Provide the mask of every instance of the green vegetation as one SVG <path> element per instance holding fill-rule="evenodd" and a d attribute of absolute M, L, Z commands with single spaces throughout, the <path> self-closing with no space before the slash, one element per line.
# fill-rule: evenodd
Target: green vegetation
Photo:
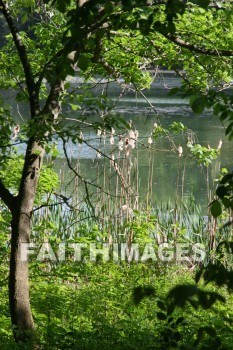
<path fill-rule="evenodd" d="M 142 91 L 148 89 L 161 69 L 173 70 L 182 80 L 182 85 L 170 91 L 170 95 L 176 95 L 188 99 L 193 112 L 201 115 L 206 108 L 221 120 L 230 141 L 233 136 L 232 88 L 233 74 L 233 3 L 219 0 L 216 4 L 208 0 L 128 1 L 92 0 L 0 1 L 1 46 L 0 50 L 0 255 L 2 263 L 0 269 L 1 310 L 0 321 L 0 349 L 50 350 L 76 349 L 232 349 L 232 292 L 233 286 L 232 255 L 232 212 L 233 208 L 232 173 L 224 168 L 219 176 L 211 166 L 220 154 L 221 139 L 216 149 L 199 143 L 198 136 L 177 120 L 165 128 L 154 106 Z M 149 160 L 146 195 L 141 197 L 138 171 L 138 144 L 142 142 L 133 122 L 119 117 L 114 108 L 123 95 L 132 92 L 145 99 L 156 120 L 144 148 Z M 153 203 L 153 165 L 156 143 L 166 139 L 170 151 L 177 156 L 177 170 L 174 203 Z M 184 200 L 185 169 L 188 158 L 198 163 L 205 175 L 209 209 L 206 217 L 191 195 L 189 200 Z M 81 158 L 75 161 L 69 151 L 71 146 L 83 145 L 95 154 L 96 177 L 82 171 Z M 57 149 L 59 143 L 68 171 L 59 178 L 54 169 L 54 163 L 61 154 Z M 112 82 L 119 84 L 119 95 L 113 99 L 109 98 L 107 86 Z M 219 178 L 216 190 L 210 183 L 210 171 Z M 84 136 L 86 129 L 93 133 L 97 142 L 93 143 Z M 12 105 L 7 99 L 14 94 Z"/>

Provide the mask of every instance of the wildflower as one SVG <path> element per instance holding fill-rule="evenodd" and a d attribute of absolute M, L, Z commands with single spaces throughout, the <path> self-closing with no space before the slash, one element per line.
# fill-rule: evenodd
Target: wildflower
<path fill-rule="evenodd" d="M 155 130 L 158 126 L 158 124 L 156 123 L 154 123 L 154 128 Z"/>
<path fill-rule="evenodd" d="M 135 138 L 137 141 L 139 134 L 138 129 L 137 131 L 136 129 L 134 135 L 135 133 Z"/>

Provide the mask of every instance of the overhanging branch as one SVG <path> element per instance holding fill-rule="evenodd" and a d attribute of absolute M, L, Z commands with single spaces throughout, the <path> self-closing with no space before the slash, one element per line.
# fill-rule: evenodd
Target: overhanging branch
<path fill-rule="evenodd" d="M 10 31 L 12 35 L 14 43 L 18 53 L 21 63 L 23 67 L 26 83 L 30 101 L 31 113 L 32 118 L 36 116 L 39 112 L 39 104 L 37 91 L 30 62 L 28 57 L 26 48 L 23 42 L 18 30 L 10 13 L 9 8 L 6 2 L 2 0 L 0 0 L 0 11 L 3 15 L 8 25 Z"/>
<path fill-rule="evenodd" d="M 13 204 L 16 199 L 5 186 L 0 179 L 0 198 L 10 210 L 12 212 L 14 208 Z"/>
<path fill-rule="evenodd" d="M 173 35 L 162 32 L 159 32 L 170 41 L 183 48 L 185 48 L 191 51 L 211 56 L 220 57 L 233 57 L 233 51 L 231 50 L 211 49 L 198 47 L 196 44 L 193 44 L 186 42 L 183 40 Z"/>

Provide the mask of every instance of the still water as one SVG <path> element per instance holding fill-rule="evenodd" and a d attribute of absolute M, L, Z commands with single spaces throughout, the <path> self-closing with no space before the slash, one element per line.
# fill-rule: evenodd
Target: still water
<path fill-rule="evenodd" d="M 137 160 L 137 176 L 140 187 L 140 200 L 145 200 L 148 189 L 148 174 L 151 170 L 150 166 L 153 162 L 153 176 L 149 187 L 153 195 L 152 205 L 157 201 L 161 202 L 174 201 L 177 194 L 186 198 L 194 195 L 198 203 L 206 208 L 208 202 L 207 198 L 208 194 L 206 176 L 206 168 L 200 165 L 194 160 L 184 156 L 179 158 L 177 152 L 172 152 L 170 143 L 162 137 L 155 141 L 152 146 L 155 151 L 150 151 L 148 147 L 148 139 L 154 127 L 154 123 L 158 123 L 158 117 L 162 126 L 166 128 L 175 121 L 180 122 L 195 133 L 199 143 L 203 146 L 209 146 L 216 149 L 221 138 L 223 142 L 220 155 L 208 169 L 209 187 L 211 189 L 215 179 L 218 175 L 221 168 L 232 169 L 232 160 L 233 142 L 229 142 L 224 135 L 224 128 L 216 117 L 209 110 L 200 115 L 192 113 L 187 100 L 167 95 L 170 89 L 176 87 L 180 84 L 180 79 L 171 74 L 164 74 L 153 82 L 150 90 L 143 91 L 143 95 L 133 92 L 128 85 L 125 93 L 117 103 L 112 113 L 132 122 L 133 127 L 139 132 L 138 143 L 132 154 L 132 161 Z M 88 128 L 83 130 L 84 138 L 94 149 L 88 147 L 85 143 L 77 145 L 69 145 L 68 152 L 72 159 L 72 164 L 79 163 L 79 170 L 84 178 L 93 181 L 97 176 L 96 172 L 99 164 L 103 168 L 105 163 L 103 157 L 97 159 L 96 149 L 100 149 L 108 154 L 115 154 L 117 159 L 117 147 L 121 131 L 117 130 L 114 136 L 114 145 L 110 145 L 108 137 L 105 142 L 96 136 L 96 132 Z M 91 88 L 94 96 L 100 94 L 104 91 L 113 101 L 118 99 L 121 92 L 120 86 L 116 82 L 108 84 L 108 90 L 104 85 Z M 72 193 L 72 184 L 66 188 L 73 176 L 68 170 L 62 155 L 54 163 L 58 173 L 62 169 L 64 170 L 63 179 L 67 192 Z M 13 96 L 6 96 L 7 101 L 11 104 L 18 123 L 27 114 L 27 110 L 19 111 Z M 181 145 L 183 149 L 183 155 L 187 154 L 186 137 L 175 136 L 174 141 L 177 147 Z M 81 116 L 76 112 L 66 111 L 67 116 L 75 119 Z M 93 112 L 93 116 L 88 118 L 89 122 L 96 119 Z M 58 148 L 62 154 L 62 144 L 58 142 Z"/>
<path fill-rule="evenodd" d="M 203 208 L 207 207 L 209 190 L 213 189 L 221 168 L 232 169 L 232 160 L 233 142 L 229 142 L 224 133 L 224 128 L 218 119 L 213 115 L 211 109 L 200 115 L 193 114 L 187 100 L 167 95 L 170 89 L 180 84 L 180 79 L 169 74 L 157 80 L 153 83 L 149 91 L 142 91 L 146 97 L 129 90 L 119 101 L 115 107 L 113 113 L 118 116 L 123 117 L 128 121 L 132 121 L 133 127 L 140 132 L 137 147 L 132 154 L 132 162 L 136 157 L 138 161 L 138 179 L 140 186 L 140 200 L 145 201 L 148 190 L 148 175 L 151 170 L 149 165 L 153 163 L 153 177 L 150 186 L 153 196 L 152 205 L 158 202 L 174 201 L 177 194 L 185 199 L 193 194 L 196 200 Z M 162 126 L 167 129 L 173 121 L 180 122 L 195 133 L 197 142 L 206 147 L 217 148 L 219 141 L 223 142 L 220 155 L 207 170 L 204 166 L 199 165 L 195 160 L 185 156 L 188 151 L 186 144 L 186 137 L 175 136 L 174 141 L 177 147 L 181 145 L 183 149 L 183 156 L 179 158 L 177 153 L 171 150 L 171 144 L 162 136 L 150 146 L 155 149 L 151 152 L 148 147 L 148 139 L 154 127 L 154 123 L 158 123 L 158 117 Z M 97 137 L 96 132 L 88 129 L 84 134 L 84 139 L 95 148 L 93 150 L 84 144 L 80 145 L 70 145 L 69 153 L 72 157 L 75 165 L 75 158 L 79 159 L 79 169 L 85 177 L 92 181 L 96 178 L 97 165 L 105 161 L 101 158 L 97 159 L 96 148 L 108 154 L 114 154 L 117 159 L 117 147 L 119 140 L 119 134 L 114 136 L 114 145 L 110 145 L 109 138 L 106 138 L 105 143 Z M 116 82 L 108 85 L 108 97 L 116 100 L 121 92 Z M 61 158 L 56 164 L 58 170 L 64 162 Z M 96 87 L 93 91 L 96 96 L 100 91 Z M 67 184 L 70 178 L 66 178 Z M 72 113 L 68 114 L 73 117 Z"/>

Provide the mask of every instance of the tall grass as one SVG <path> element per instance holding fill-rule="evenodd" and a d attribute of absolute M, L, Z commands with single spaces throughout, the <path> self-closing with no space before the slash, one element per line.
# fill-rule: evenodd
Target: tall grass
<path fill-rule="evenodd" d="M 172 143 L 173 150 L 177 156 L 177 179 L 175 189 L 175 201 L 164 203 L 154 200 L 156 194 L 153 185 L 155 181 L 153 167 L 157 149 L 151 134 L 147 140 L 140 140 L 138 131 L 132 127 L 126 132 L 116 134 L 114 128 L 107 132 L 101 129 L 97 129 L 97 141 L 93 145 L 90 140 L 85 140 L 82 134 L 83 142 L 79 147 L 88 146 L 97 153 L 93 163 L 92 174 L 82 174 L 81 160 L 71 156 L 68 162 L 69 166 L 69 171 L 62 169 L 60 174 L 61 184 L 61 192 L 55 196 L 51 205 L 40 209 L 34 215 L 33 225 L 34 238 L 43 240 L 47 239 L 62 240 L 88 238 L 110 244 L 123 242 L 130 244 L 137 240 L 137 235 L 146 240 L 152 238 L 157 245 L 166 242 L 179 242 L 202 243 L 210 253 L 214 251 L 219 243 L 225 239 L 230 239 L 232 234 L 232 228 L 223 226 L 224 217 L 217 222 L 210 214 L 204 215 L 201 206 L 197 204 L 190 192 L 189 198 L 184 198 L 186 161 L 190 156 L 189 152 L 184 152 L 182 147 Z M 140 145 L 148 154 L 149 161 L 148 172 L 140 175 L 138 150 Z M 202 166 L 205 173 L 208 195 L 206 208 L 213 197 L 214 187 L 210 192 L 209 174 L 210 168 Z M 140 176 L 147 177 L 147 192 L 143 194 L 140 187 Z M 73 179 L 67 182 L 67 177 Z"/>

